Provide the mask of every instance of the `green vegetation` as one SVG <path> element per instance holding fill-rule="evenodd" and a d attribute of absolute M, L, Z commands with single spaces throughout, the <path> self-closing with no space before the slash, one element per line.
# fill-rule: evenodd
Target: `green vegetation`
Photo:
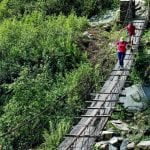
<path fill-rule="evenodd" d="M 82 16 L 89 16 L 94 15 L 98 13 L 100 13 L 109 8 L 113 8 L 117 6 L 119 2 L 119 0 L 73 0 L 75 1 L 69 0 L 34 0 L 30 1 L 26 0 L 1 0 L 0 3 L 0 19 L 2 19 L 14 16 L 20 18 L 21 18 L 22 15 L 30 14 L 34 11 L 42 12 L 47 15 L 58 14 L 62 13 L 66 15 L 70 14 L 70 12 L 74 11 L 77 15 Z"/>
<path fill-rule="evenodd" d="M 45 0 L 26 1 L 20 0 L 1 0 L 0 3 L 0 144 L 3 150 L 18 150 L 34 148 L 45 149 L 55 149 L 61 141 L 63 136 L 70 128 L 74 122 L 73 117 L 79 115 L 81 112 L 81 108 L 86 105 L 84 101 L 89 98 L 89 94 L 96 85 L 98 80 L 102 80 L 106 76 L 110 69 L 103 70 L 102 66 L 107 66 L 109 69 L 113 64 L 114 60 L 107 64 L 111 56 L 106 57 L 110 52 L 105 51 L 101 53 L 104 59 L 99 58 L 94 64 L 89 58 L 88 52 L 81 50 L 79 39 L 83 38 L 82 33 L 88 26 L 88 22 L 86 17 L 104 12 L 105 10 L 118 6 L 118 0 L 111 0 L 107 1 L 97 0 L 83 0 L 85 1 L 78 0 L 74 1 L 68 0 Z M 109 38 L 109 34 L 107 35 L 101 35 L 107 39 L 105 42 L 107 43 Z"/>
<path fill-rule="evenodd" d="M 139 82 L 143 83 L 150 84 L 150 54 L 149 56 L 150 52 L 150 42 L 149 44 L 150 38 L 150 31 L 147 31 L 143 36 L 142 40 L 142 44 L 140 50 L 140 51 L 137 57 L 134 69 L 132 73 L 131 79 L 135 82 L 133 83 L 139 83 Z"/>
<path fill-rule="evenodd" d="M 31 16 L 27 16 L 19 21 L 13 19 L 13 21 L 9 20 L 5 20 L 0 26 L 1 34 L 0 39 L 1 47 L 0 45 L 1 55 L 1 92 L 2 96 L 0 97 L 1 105 L 0 131 L 1 135 L 8 133 L 8 134 L 0 139 L 3 149 L 25 149 L 41 143 L 43 142 L 42 135 L 44 129 L 49 129 L 49 121 L 53 122 L 56 121 L 59 125 L 59 119 L 72 117 L 78 110 L 82 106 L 84 98 L 80 98 L 86 93 L 92 82 L 92 75 L 93 70 L 88 62 L 85 54 L 81 53 L 74 41 L 82 30 L 87 24 L 86 18 L 78 18 L 73 15 L 67 16 L 49 17 L 46 19 L 39 13 L 33 13 Z M 41 114 L 37 118 L 37 114 Z"/>

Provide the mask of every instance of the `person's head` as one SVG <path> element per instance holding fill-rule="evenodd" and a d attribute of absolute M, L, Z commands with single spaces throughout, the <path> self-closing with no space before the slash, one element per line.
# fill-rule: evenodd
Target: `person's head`
<path fill-rule="evenodd" d="M 123 42 L 124 40 L 124 38 L 122 37 L 120 37 L 120 42 Z"/>

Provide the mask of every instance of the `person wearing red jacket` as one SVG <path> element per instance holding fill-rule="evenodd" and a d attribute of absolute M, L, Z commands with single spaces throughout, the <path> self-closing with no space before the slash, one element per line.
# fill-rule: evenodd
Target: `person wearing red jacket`
<path fill-rule="evenodd" d="M 119 61 L 120 69 L 123 69 L 124 64 L 124 60 L 127 48 L 128 42 L 124 41 L 122 36 L 119 41 L 116 43 L 117 47 L 118 57 Z"/>

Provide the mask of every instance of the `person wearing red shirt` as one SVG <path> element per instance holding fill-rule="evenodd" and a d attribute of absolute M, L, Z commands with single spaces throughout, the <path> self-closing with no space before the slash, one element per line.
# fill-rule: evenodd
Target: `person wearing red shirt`
<path fill-rule="evenodd" d="M 124 64 L 124 60 L 127 48 L 128 42 L 124 41 L 122 36 L 119 41 L 116 43 L 117 47 L 118 57 L 119 61 L 120 69 L 123 69 Z"/>
<path fill-rule="evenodd" d="M 129 36 L 129 44 L 130 42 L 132 46 L 133 44 L 133 37 L 135 36 L 135 32 L 136 28 L 133 24 L 134 23 L 130 23 L 124 28 L 126 28 Z"/>

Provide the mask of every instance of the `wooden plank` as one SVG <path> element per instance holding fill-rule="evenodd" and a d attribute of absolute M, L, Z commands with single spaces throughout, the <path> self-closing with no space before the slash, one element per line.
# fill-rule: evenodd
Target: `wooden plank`
<path fill-rule="evenodd" d="M 95 115 L 97 116 L 91 115 L 80 115 L 82 116 L 78 118 L 87 117 L 94 117 L 98 118 L 105 117 L 111 117 L 111 115 Z"/>
<path fill-rule="evenodd" d="M 72 134 L 68 134 L 64 136 L 67 137 L 73 137 L 84 138 L 82 137 L 89 138 L 97 138 L 101 136 L 99 135 L 78 135 Z"/>
<path fill-rule="evenodd" d="M 86 109 L 115 109 L 117 107 L 89 107 Z"/>

